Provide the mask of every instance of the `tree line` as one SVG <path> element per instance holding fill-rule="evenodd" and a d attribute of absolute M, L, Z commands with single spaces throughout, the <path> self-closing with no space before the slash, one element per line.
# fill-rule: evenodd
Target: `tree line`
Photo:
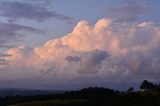
<path fill-rule="evenodd" d="M 155 84 L 146 80 L 144 80 L 140 85 L 140 90 L 135 92 L 133 87 L 131 87 L 126 91 L 120 91 L 107 88 L 99 87 L 93 87 L 85 88 L 80 90 L 74 91 L 68 91 L 64 93 L 60 94 L 39 95 L 35 96 L 22 96 L 18 95 L 14 96 L 0 97 L 0 106 L 7 106 L 15 104 L 27 103 L 36 101 L 38 104 L 39 100 L 42 104 L 44 100 L 44 105 L 43 103 L 42 106 L 85 106 L 129 106 L 160 106 L 160 84 Z M 61 105 L 60 104 L 54 105 L 49 105 L 45 104 L 45 101 L 49 101 L 47 100 L 53 100 L 53 101 L 57 100 L 61 102 L 62 102 Z M 77 104 L 72 105 L 74 100 L 82 101 L 79 105 Z M 31 104 L 28 106 L 41 106 L 40 103 L 38 105 L 34 104 L 33 105 Z M 70 104 L 65 105 L 65 104 L 62 103 L 65 102 L 70 103 Z M 20 106 L 18 105 L 13 105 L 16 106 Z M 19 105 L 22 106 L 24 105 Z"/>

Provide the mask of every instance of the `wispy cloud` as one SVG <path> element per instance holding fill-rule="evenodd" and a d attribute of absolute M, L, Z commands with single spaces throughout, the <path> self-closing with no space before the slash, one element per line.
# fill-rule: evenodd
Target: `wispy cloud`
<path fill-rule="evenodd" d="M 7 54 L 0 54 L 0 58 L 3 57 L 11 57 L 13 55 Z"/>
<path fill-rule="evenodd" d="M 142 16 L 142 14 L 144 14 L 146 12 L 147 8 L 146 4 L 144 4 L 136 0 L 132 1 L 134 0 L 121 0 L 123 1 L 115 6 L 116 7 L 111 7 L 109 10 L 110 15 L 116 19 L 116 21 L 122 22 L 126 22 L 126 21 L 130 22 L 137 21 L 138 18 Z"/>
<path fill-rule="evenodd" d="M 8 43 L 9 45 L 9 41 L 10 42 L 14 41 L 25 36 L 25 34 L 21 33 L 26 31 L 28 32 L 32 32 L 37 33 L 35 32 L 39 32 L 41 31 L 35 28 L 22 25 L 11 23 L 0 23 L 0 33 L 1 31 L 0 36 L 0 47 L 9 47 Z"/>
<path fill-rule="evenodd" d="M 72 20 L 72 18 L 56 12 L 53 10 L 48 9 L 47 6 L 36 5 L 38 4 L 36 3 L 26 2 L 20 1 L 22 2 L 18 1 L 7 1 L 3 2 L 0 2 L 0 15 L 4 17 L 6 17 L 11 21 L 16 21 L 20 19 L 34 20 L 39 21 L 44 21 L 48 19 L 54 18 L 59 20 L 70 21 Z M 40 1 L 39 2 L 43 2 L 41 1 Z M 35 1 L 37 2 L 39 1 Z"/>

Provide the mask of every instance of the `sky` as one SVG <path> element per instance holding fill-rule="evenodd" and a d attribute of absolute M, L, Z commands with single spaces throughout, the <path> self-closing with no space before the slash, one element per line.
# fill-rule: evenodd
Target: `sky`
<path fill-rule="evenodd" d="M 125 89 L 131 86 L 137 87 L 143 80 L 147 80 L 155 82 L 160 82 L 160 15 L 159 13 L 160 9 L 159 5 L 160 1 L 156 0 L 0 0 L 0 82 L 1 88 L 17 88 L 40 89 L 59 89 L 63 90 L 76 89 L 80 89 L 85 87 L 94 86 L 107 87 L 117 89 Z"/>

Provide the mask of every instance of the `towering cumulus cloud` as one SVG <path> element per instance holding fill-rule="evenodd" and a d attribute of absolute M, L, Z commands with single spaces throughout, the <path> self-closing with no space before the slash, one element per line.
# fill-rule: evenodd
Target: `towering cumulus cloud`
<path fill-rule="evenodd" d="M 1 66 L 1 70 L 0 79 L 1 81 L 5 81 L 12 80 L 11 82 L 15 82 L 24 86 L 32 85 L 34 87 L 45 88 L 49 87 L 54 88 L 71 88 L 91 86 L 98 85 L 109 86 L 110 83 L 114 84 L 118 83 L 122 85 L 128 83 L 135 83 L 144 79 L 150 79 L 155 81 L 159 79 L 160 75 L 160 27 L 152 22 L 134 23 L 127 24 L 118 22 L 115 22 L 110 19 L 100 19 L 94 26 L 90 25 L 87 21 L 83 20 L 77 24 L 72 32 L 60 38 L 57 38 L 49 41 L 40 47 L 30 48 L 23 46 L 18 47 L 7 50 L 7 54 L 13 55 L 9 57 L 10 60 L 8 65 Z M 23 84 L 25 81 L 25 85 Z"/>

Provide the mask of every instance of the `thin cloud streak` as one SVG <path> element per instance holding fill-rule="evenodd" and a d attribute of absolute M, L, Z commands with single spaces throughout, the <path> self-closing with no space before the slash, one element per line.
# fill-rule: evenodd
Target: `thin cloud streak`
<path fill-rule="evenodd" d="M 7 17 L 9 21 L 15 22 L 16 21 L 21 19 L 32 20 L 38 21 L 40 22 L 53 18 L 60 20 L 67 21 L 67 22 L 71 22 L 72 20 L 72 18 L 56 12 L 52 10 L 50 10 L 46 7 L 48 6 L 42 6 L 38 5 L 35 3 L 15 1 L 8 1 L 4 2 L 0 2 L 0 15 L 4 17 Z"/>
<path fill-rule="evenodd" d="M 0 23 L 0 33 L 1 31 L 0 36 L 0 48 L 7 48 L 14 47 L 14 46 L 10 44 L 12 42 L 19 39 L 23 38 L 23 37 L 26 35 L 21 32 L 24 32 L 40 33 L 41 32 L 42 34 L 42 31 L 38 29 L 31 27 L 26 26 L 13 23 Z"/>

